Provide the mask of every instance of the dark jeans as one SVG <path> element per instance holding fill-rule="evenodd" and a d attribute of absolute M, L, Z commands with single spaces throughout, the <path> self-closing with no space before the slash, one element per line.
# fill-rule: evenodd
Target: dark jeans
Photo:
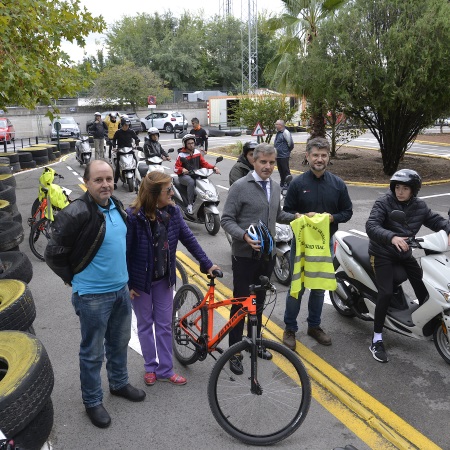
<path fill-rule="evenodd" d="M 254 284 L 260 284 L 259 276 L 263 275 L 270 278 L 273 271 L 275 260 L 274 256 L 268 261 L 261 259 L 260 260 L 244 257 L 232 256 L 233 286 L 233 297 L 246 297 L 250 294 L 249 289 L 249 285 Z M 256 293 L 257 315 L 257 335 L 260 337 L 262 321 L 262 315 L 266 292 L 264 291 L 259 291 Z M 229 338 L 229 344 L 230 346 L 242 340 L 244 325 L 244 319 L 230 331 Z M 230 313 L 230 319 L 240 307 L 240 305 L 232 305 Z M 249 337 L 251 332 L 250 326 L 247 328 Z"/>
<path fill-rule="evenodd" d="M 289 157 L 285 157 L 287 158 L 276 158 L 277 162 L 277 165 L 280 176 L 280 186 L 284 185 L 286 177 L 292 173 L 290 173 L 289 162 Z"/>
<path fill-rule="evenodd" d="M 387 311 L 393 295 L 394 281 L 394 265 L 401 264 L 406 271 L 408 279 L 411 284 L 419 302 L 419 304 L 423 304 L 429 294 L 422 280 L 423 272 L 416 260 L 412 257 L 401 262 L 394 262 L 386 258 L 376 257 L 372 257 L 372 261 L 375 273 L 378 291 L 377 304 L 376 303 L 374 322 L 374 333 L 381 333 L 382 331 Z"/>

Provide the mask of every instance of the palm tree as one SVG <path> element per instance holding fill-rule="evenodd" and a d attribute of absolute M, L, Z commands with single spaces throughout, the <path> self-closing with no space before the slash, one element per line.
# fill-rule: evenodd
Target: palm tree
<path fill-rule="evenodd" d="M 317 35 L 320 23 L 349 0 L 282 0 L 285 10 L 283 14 L 270 20 L 270 27 L 275 30 L 284 30 L 284 35 L 276 55 L 266 67 L 266 72 L 272 75 L 272 83 L 279 89 L 285 92 L 292 91 L 301 97 L 308 94 L 298 82 L 297 76 L 300 60 L 308 54 L 308 47 L 313 41 Z M 310 106 L 312 123 L 311 138 L 319 136 L 325 137 L 325 126 L 323 106 L 321 102 L 312 101 Z"/>

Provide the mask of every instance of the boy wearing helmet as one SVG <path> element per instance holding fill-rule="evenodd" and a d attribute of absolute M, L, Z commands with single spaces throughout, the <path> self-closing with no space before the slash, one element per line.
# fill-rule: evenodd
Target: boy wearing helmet
<path fill-rule="evenodd" d="M 151 127 L 148 131 L 148 138 L 145 138 L 145 143 L 143 149 L 146 160 L 152 157 L 157 156 L 166 161 L 170 161 L 170 156 L 164 150 L 159 142 L 159 135 L 160 137 L 159 130 L 155 127 Z"/>
<path fill-rule="evenodd" d="M 233 166 L 230 171 L 229 176 L 229 182 L 230 186 L 236 181 L 241 178 L 247 175 L 250 171 L 254 170 L 254 163 L 253 152 L 255 148 L 259 144 L 255 141 L 249 141 L 244 144 L 242 154 L 238 158 L 237 162 Z"/>
<path fill-rule="evenodd" d="M 213 169 L 216 174 L 220 174 L 219 169 L 206 161 L 201 154 L 199 150 L 195 149 L 195 136 L 191 134 L 187 134 L 182 139 L 183 147 L 180 152 L 176 161 L 174 171 L 179 177 L 180 183 L 187 187 L 187 193 L 188 201 L 187 210 L 188 214 L 192 214 L 195 190 L 195 181 L 189 174 L 189 172 L 202 168 Z"/>
<path fill-rule="evenodd" d="M 412 251 L 407 242 L 407 238 L 415 235 L 423 225 L 436 232 L 444 229 L 448 235 L 450 231 L 449 221 L 431 210 L 422 199 L 418 199 L 417 195 L 421 187 L 421 178 L 415 170 L 403 169 L 396 172 L 390 180 L 390 191 L 376 200 L 366 224 L 366 231 L 370 240 L 369 251 L 372 266 L 374 270 L 378 289 L 378 293 L 374 319 L 374 333 L 370 349 L 374 359 L 383 363 L 388 362 L 388 357 L 385 350 L 382 337 L 382 330 L 389 305 L 393 295 L 395 266 L 399 265 L 403 266 L 421 306 L 428 298 L 428 292 L 422 280 L 422 269 L 412 255 Z M 394 210 L 402 210 L 406 216 L 406 225 L 391 220 L 389 214 Z"/>

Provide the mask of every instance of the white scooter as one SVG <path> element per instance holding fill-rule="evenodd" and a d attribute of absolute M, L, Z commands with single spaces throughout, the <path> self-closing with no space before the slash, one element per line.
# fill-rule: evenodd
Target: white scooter
<path fill-rule="evenodd" d="M 163 159 L 158 156 L 153 156 L 147 159 L 146 159 L 143 151 L 138 151 L 137 153 L 138 161 L 135 184 L 135 190 L 137 194 L 142 180 L 146 175 L 146 174 L 154 171 L 163 172 L 166 170 L 170 170 L 171 169 L 162 165 Z M 166 153 L 171 153 L 175 151 L 171 147 Z"/>
<path fill-rule="evenodd" d="M 213 169 L 202 168 L 192 172 L 191 174 L 186 176 L 192 176 L 195 180 L 195 194 L 192 215 L 187 212 L 188 199 L 187 198 L 187 188 L 179 182 L 179 177 L 175 174 L 172 175 L 173 179 L 174 194 L 173 199 L 183 212 L 186 221 L 200 223 L 204 224 L 209 234 L 216 235 L 220 228 L 220 215 L 217 207 L 219 203 L 219 195 L 213 183 L 207 178 L 214 173 Z M 224 159 L 220 155 L 216 160 L 216 164 Z"/>
<path fill-rule="evenodd" d="M 135 187 L 136 169 L 136 162 L 134 156 L 134 151 L 133 147 L 126 147 L 122 148 L 118 148 L 117 151 L 114 151 L 112 160 L 114 169 L 114 171 L 118 162 L 120 168 L 119 175 L 120 180 L 124 183 L 128 185 L 129 192 L 133 191 Z"/>
<path fill-rule="evenodd" d="M 438 352 L 445 361 L 450 365 L 450 258 L 444 254 L 448 249 L 448 237 L 444 230 L 419 238 L 413 237 L 408 240 L 410 247 L 424 250 L 425 254 L 419 260 L 423 273 L 423 281 L 428 291 L 429 299 L 421 306 L 404 292 L 401 284 L 407 280 L 406 273 L 400 265 L 394 288 L 394 294 L 384 324 L 386 328 L 415 339 L 428 340 L 433 339 Z M 337 284 L 337 290 L 330 293 L 332 304 L 341 315 L 348 317 L 356 316 L 363 320 L 373 321 L 377 296 L 375 277 L 369 260 L 368 247 L 369 240 L 339 230 L 335 235 L 334 249 L 335 255 L 334 261 Z M 393 211 L 390 215 L 392 220 L 405 224 L 405 214 L 401 211 Z"/>
<path fill-rule="evenodd" d="M 88 136 L 83 136 L 78 140 L 77 140 L 75 144 L 76 155 L 76 160 L 79 162 L 80 166 L 86 165 L 90 162 L 92 155 L 92 149 L 91 149 Z"/>

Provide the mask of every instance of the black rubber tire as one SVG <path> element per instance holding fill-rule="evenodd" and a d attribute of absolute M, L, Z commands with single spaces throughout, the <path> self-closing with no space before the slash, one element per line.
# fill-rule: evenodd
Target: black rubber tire
<path fill-rule="evenodd" d="M 336 310 L 339 314 L 345 317 L 352 318 L 356 316 L 352 309 L 345 305 L 344 301 L 339 295 L 340 290 L 347 293 L 348 289 L 343 280 L 337 278 L 338 288 L 334 291 L 330 291 L 330 298 L 331 302 Z"/>
<path fill-rule="evenodd" d="M 16 173 L 21 171 L 21 165 L 18 161 L 17 163 L 12 163 L 11 165 L 13 174 L 14 173 Z"/>
<path fill-rule="evenodd" d="M 0 211 L 8 212 L 12 214 L 12 204 L 8 201 L 0 198 Z M 1 190 L 0 192 L 1 194 Z"/>
<path fill-rule="evenodd" d="M 36 159 L 36 157 L 41 157 L 48 156 L 48 152 L 47 147 L 42 146 L 42 147 L 37 148 L 33 148 L 33 147 L 30 149 L 29 150 L 32 155 L 32 159 Z"/>
<path fill-rule="evenodd" d="M 52 152 L 54 153 L 53 154 L 55 158 L 56 159 L 61 157 L 61 152 L 57 150 Z"/>
<path fill-rule="evenodd" d="M 18 153 L 19 157 L 19 161 L 22 165 L 23 162 L 28 162 L 33 160 L 31 152 L 27 151 L 23 151 L 19 150 Z"/>
<path fill-rule="evenodd" d="M 9 201 L 10 205 L 14 205 L 16 202 L 16 188 L 13 186 L 3 186 L 0 190 L 0 200 L 4 200 Z"/>
<path fill-rule="evenodd" d="M 447 329 L 447 333 L 444 332 L 443 325 L 439 322 L 435 328 L 433 336 L 433 340 L 436 348 L 438 352 L 447 364 L 450 364 L 450 340 L 449 335 L 450 331 Z"/>
<path fill-rule="evenodd" d="M 32 169 L 37 167 L 37 164 L 35 160 L 31 160 L 33 161 L 25 161 L 20 163 L 22 169 Z"/>
<path fill-rule="evenodd" d="M 7 152 L 9 153 L 2 153 L 2 157 L 7 158 L 8 158 L 9 163 L 12 164 L 20 161 L 17 153 L 11 152 Z M 4 161 L 2 160 L 2 162 L 6 162 Z"/>
<path fill-rule="evenodd" d="M 31 280 L 33 275 L 33 268 L 31 262 L 26 254 L 19 252 L 10 251 L 8 252 L 0 252 L 0 261 L 3 266 L 3 271 L 0 275 L 0 279 L 13 279 L 20 280 L 28 284 Z"/>
<path fill-rule="evenodd" d="M 22 224 L 22 216 L 20 212 L 18 211 L 17 211 L 12 214 L 12 220 L 18 223 Z"/>
<path fill-rule="evenodd" d="M 173 133 L 173 128 L 172 124 L 168 123 L 167 122 L 164 126 L 164 131 L 167 133 Z"/>
<path fill-rule="evenodd" d="M 5 221 L 0 223 L 0 252 L 5 252 L 9 250 L 23 242 L 24 235 L 24 231 L 21 223 L 16 222 L 12 220 L 10 221 Z"/>
<path fill-rule="evenodd" d="M 32 450 L 41 450 L 49 437 L 53 426 L 54 418 L 54 412 L 53 403 L 50 396 L 42 409 L 34 419 L 21 431 L 13 437 L 16 446 L 21 449 Z"/>
<path fill-rule="evenodd" d="M 282 257 L 278 257 L 278 255 L 276 255 L 275 267 L 273 272 L 276 278 L 279 283 L 286 286 L 290 285 L 292 276 L 291 277 L 290 262 L 290 251 L 287 251 Z"/>
<path fill-rule="evenodd" d="M 180 327 L 180 318 L 197 306 L 203 299 L 203 295 L 197 286 L 189 284 L 185 284 L 178 289 L 173 301 L 172 326 L 172 344 L 173 352 L 177 360 L 183 365 L 191 365 L 199 359 L 199 355 L 191 339 Z M 184 323 L 184 327 L 188 328 L 194 339 L 196 339 L 203 334 L 203 327 L 206 322 L 206 313 L 203 308 L 188 318 L 190 323 Z"/>
<path fill-rule="evenodd" d="M 49 226 L 50 224 L 48 218 L 43 218 L 35 222 L 32 227 L 30 233 L 29 238 L 29 242 L 30 248 L 32 252 L 36 257 L 42 261 L 44 261 L 44 252 L 48 242 L 50 238 L 50 230 Z"/>
<path fill-rule="evenodd" d="M 0 185 L 1 187 L 8 186 L 16 187 L 16 179 L 12 173 L 10 172 L 7 174 L 1 174 L 0 177 Z"/>
<path fill-rule="evenodd" d="M 210 235 L 216 235 L 220 229 L 220 218 L 218 214 L 205 213 L 205 227 L 207 231 Z"/>
<path fill-rule="evenodd" d="M 182 285 L 187 284 L 188 284 L 188 276 L 183 264 L 177 259 L 176 260 L 176 264 L 177 278 L 179 278 L 181 279 Z"/>
<path fill-rule="evenodd" d="M 134 190 L 134 178 L 127 178 L 127 184 L 129 192 L 133 192 Z"/>
<path fill-rule="evenodd" d="M 147 130 L 147 129 L 144 123 L 141 122 L 141 128 L 142 132 L 146 132 Z"/>
<path fill-rule="evenodd" d="M 251 375 L 250 367 L 252 363 L 250 353 L 251 345 L 249 341 L 244 340 L 230 347 L 218 360 L 212 370 L 208 384 L 208 399 L 211 410 L 219 425 L 228 433 L 235 438 L 247 444 L 262 446 L 274 444 L 286 438 L 296 431 L 302 424 L 309 410 L 311 399 L 311 386 L 309 377 L 303 364 L 296 354 L 279 343 L 263 339 L 262 346 L 273 354 L 273 359 L 266 360 L 256 357 L 257 371 L 257 383 L 261 389 L 260 393 L 251 393 Z M 243 374 L 235 375 L 229 368 L 230 359 L 240 352 L 242 356 Z"/>
<path fill-rule="evenodd" d="M 36 317 L 36 309 L 31 292 L 26 284 L 18 280 L 8 279 L 10 280 L 0 280 L 0 331 L 7 330 L 12 330 L 27 331 L 32 325 Z"/>
<path fill-rule="evenodd" d="M 0 211 L 0 222 L 9 221 L 13 220 L 12 218 L 12 214 L 8 212 L 1 210 Z"/>
<path fill-rule="evenodd" d="M 235 130 L 234 131 L 232 130 L 228 130 L 230 131 L 225 131 L 225 136 L 235 136 L 233 137 L 241 136 L 243 132 Z"/>
<path fill-rule="evenodd" d="M 34 159 L 36 162 L 37 166 L 48 165 L 49 161 L 49 160 L 48 156 L 35 156 Z"/>
<path fill-rule="evenodd" d="M 70 144 L 71 143 L 67 142 L 60 141 L 59 145 L 59 149 L 62 150 L 69 150 L 70 148 Z"/>
<path fill-rule="evenodd" d="M 0 166 L 0 175 L 7 174 L 7 175 L 11 175 L 12 173 L 12 169 L 11 165 L 6 165 L 8 166 Z"/>
<path fill-rule="evenodd" d="M 53 161 L 55 160 L 55 156 L 54 155 L 53 150 L 52 148 L 48 148 L 47 151 L 48 151 L 48 155 L 47 155 L 49 159 L 49 161 Z"/>
<path fill-rule="evenodd" d="M 0 367 L 4 375 L 0 385 L 0 428 L 7 437 L 16 435 L 26 427 L 38 414 L 43 408 L 50 396 L 54 385 L 54 377 L 52 367 L 46 351 L 43 345 L 35 336 L 19 331 L 0 331 Z"/>
<path fill-rule="evenodd" d="M 0 164 L 8 164 L 9 166 L 10 162 L 10 161 L 8 157 L 0 157 Z"/>

